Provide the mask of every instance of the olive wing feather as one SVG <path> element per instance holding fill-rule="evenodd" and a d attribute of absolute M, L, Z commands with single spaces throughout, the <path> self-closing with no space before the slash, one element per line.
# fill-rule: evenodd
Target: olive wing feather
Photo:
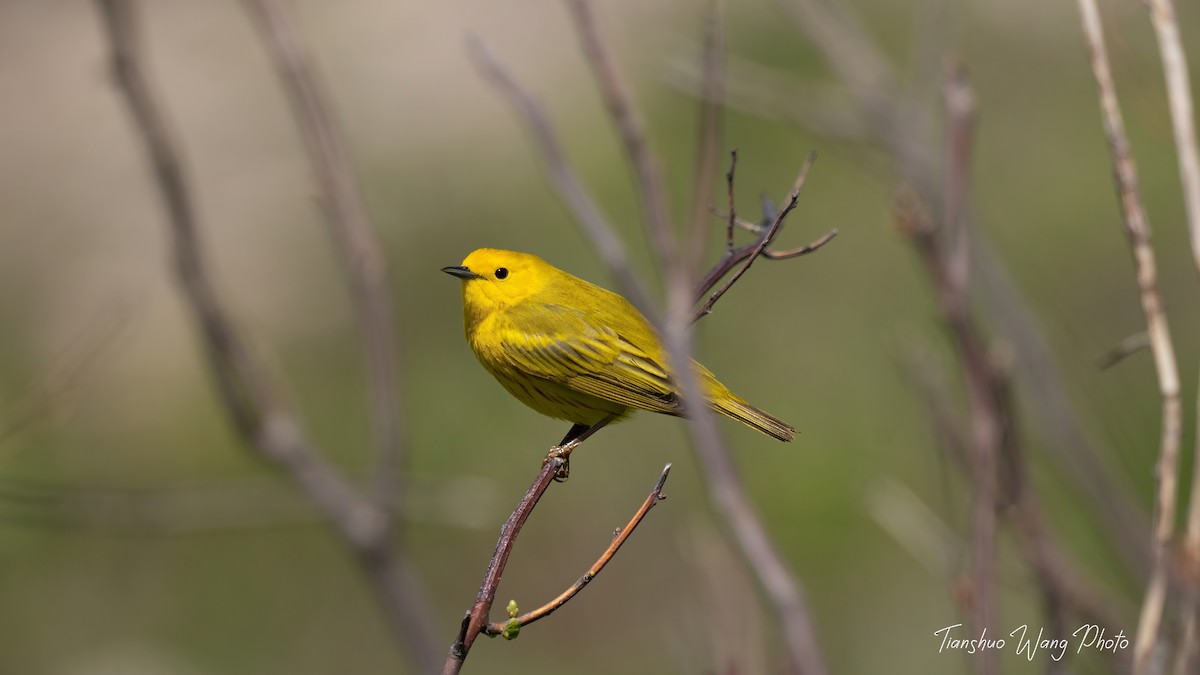
<path fill-rule="evenodd" d="M 498 352 L 510 367 L 526 375 L 556 382 L 576 391 L 635 408 L 676 415 L 681 414 L 681 407 L 668 373 L 654 345 L 642 346 L 636 334 L 648 331 L 648 327 L 626 331 L 630 335 L 623 335 L 620 326 L 584 311 L 563 305 L 539 303 L 528 307 L 520 305 L 509 308 L 504 326 L 498 332 L 502 344 Z"/>

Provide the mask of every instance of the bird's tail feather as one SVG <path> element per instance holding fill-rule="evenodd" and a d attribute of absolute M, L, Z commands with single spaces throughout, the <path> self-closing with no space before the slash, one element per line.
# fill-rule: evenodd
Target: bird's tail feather
<path fill-rule="evenodd" d="M 765 434 L 785 442 L 793 440 L 797 432 L 794 427 L 736 398 L 731 400 L 711 400 L 711 406 L 715 411 L 741 422 Z"/>

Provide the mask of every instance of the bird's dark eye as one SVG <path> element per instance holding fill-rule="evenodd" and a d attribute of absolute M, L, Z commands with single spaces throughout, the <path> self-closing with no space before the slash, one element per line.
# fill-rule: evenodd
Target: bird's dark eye
<path fill-rule="evenodd" d="M 505 279 L 509 275 L 509 271 L 505 267 L 501 267 L 496 269 L 494 274 L 497 279 L 501 280 Z"/>

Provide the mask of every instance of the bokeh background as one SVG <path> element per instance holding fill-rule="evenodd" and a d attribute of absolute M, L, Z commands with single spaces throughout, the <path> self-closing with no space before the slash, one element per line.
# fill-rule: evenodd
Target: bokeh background
<path fill-rule="evenodd" d="M 0 673 L 122 675 L 391 673 L 404 671 L 356 568 L 325 525 L 274 469 L 254 459 L 229 430 L 168 269 L 165 220 L 137 138 L 109 77 L 99 15 L 87 1 L 2 0 L 0 21 Z M 476 33 L 547 106 L 577 167 L 620 230 L 640 271 L 656 283 L 627 170 L 559 2 L 301 1 L 293 3 L 352 152 L 374 221 L 386 244 L 399 327 L 408 447 L 401 529 L 448 645 L 475 592 L 498 529 L 564 425 L 523 409 L 480 368 L 462 338 L 459 283 L 438 272 L 481 245 L 531 251 L 582 277 L 612 286 L 605 270 L 554 195 L 516 119 L 467 63 L 464 36 Z M 699 326 L 699 357 L 738 393 L 803 431 L 787 447 L 729 423 L 725 429 L 750 493 L 807 592 L 829 667 L 837 673 L 958 673 L 970 667 L 964 654 L 939 654 L 933 631 L 964 620 L 952 589 L 966 559 L 967 492 L 957 469 L 939 452 L 923 399 L 903 364 L 916 349 L 945 371 L 957 397 L 957 374 L 919 263 L 888 211 L 895 184 L 872 150 L 822 135 L 741 104 L 727 112 L 724 144 L 739 147 L 738 198 L 748 208 L 762 191 L 782 197 L 810 148 L 820 156 L 780 246 L 800 245 L 837 226 L 841 236 L 813 257 L 758 265 Z M 969 72 L 980 110 L 972 198 L 976 224 L 1029 306 L 1099 460 L 1148 515 L 1160 412 L 1152 364 L 1145 352 L 1101 373 L 1094 359 L 1143 325 L 1076 11 L 1073 2 L 933 3 L 859 0 L 853 6 L 902 73 L 926 44 L 929 16 Z M 151 73 L 179 136 L 219 287 L 332 461 L 360 478 L 370 466 L 364 375 L 349 299 L 320 216 L 302 144 L 261 42 L 239 2 L 159 0 L 140 3 Z M 570 482 L 551 489 L 520 538 L 498 597 L 531 609 L 577 578 L 641 501 L 664 463 L 674 462 L 668 496 L 596 582 L 560 612 L 509 643 L 477 642 L 467 670 L 495 673 L 771 672 L 779 661 L 778 639 L 751 582 L 718 532 L 680 421 L 642 414 L 595 437 L 575 457 Z M 1189 254 L 1158 55 L 1141 6 L 1107 1 L 1108 38 L 1159 256 L 1161 278 L 1184 377 L 1185 449 L 1193 447 L 1200 295 Z M 679 72 L 699 52 L 702 3 L 662 1 L 596 4 L 602 26 L 634 81 L 679 214 L 685 213 L 692 177 L 695 105 Z M 1131 637 L 1142 588 L 1074 478 L 1057 469 L 1045 430 L 1030 422 L 1020 429 L 1054 534 L 1111 598 Z M 780 101 L 834 94 L 832 75 L 783 10 L 767 0 L 727 2 L 729 59 L 777 69 Z M 1044 623 L 1027 570 L 1002 540 L 999 629 Z M 1196 69 L 1197 7 L 1180 2 L 1181 27 Z M 1005 672 L 1044 672 L 1009 650 Z M 1103 660 L 1081 658 L 1078 672 L 1103 671 Z M 910 535 L 887 526 L 900 513 Z"/>

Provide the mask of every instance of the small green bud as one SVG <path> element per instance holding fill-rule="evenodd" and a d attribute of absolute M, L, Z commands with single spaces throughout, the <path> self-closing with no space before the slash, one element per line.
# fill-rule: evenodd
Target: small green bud
<path fill-rule="evenodd" d="M 515 618 L 511 618 L 506 624 L 500 635 L 507 640 L 512 640 L 518 637 L 521 627 L 520 623 Z"/>
<path fill-rule="evenodd" d="M 506 610 L 507 614 L 510 618 L 515 618 L 519 615 L 519 610 L 518 606 L 515 601 L 510 599 L 506 606 Z"/>

